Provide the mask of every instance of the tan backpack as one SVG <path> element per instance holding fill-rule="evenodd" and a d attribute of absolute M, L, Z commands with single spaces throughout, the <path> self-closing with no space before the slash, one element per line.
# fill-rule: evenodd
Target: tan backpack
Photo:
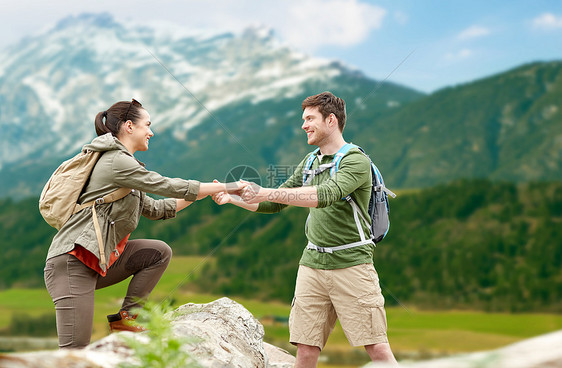
<path fill-rule="evenodd" d="M 72 158 L 62 163 L 51 176 L 42 191 L 39 201 L 39 211 L 47 223 L 59 231 L 72 215 L 87 207 L 92 207 L 92 215 L 97 238 L 100 250 L 100 260 L 102 265 L 105 265 L 105 256 L 103 240 L 95 209 L 95 204 L 101 204 L 114 202 L 124 197 L 132 190 L 128 188 L 120 188 L 113 192 L 105 196 L 83 204 L 78 204 L 78 199 L 92 171 L 100 156 L 100 152 L 88 150 L 84 150 Z"/>

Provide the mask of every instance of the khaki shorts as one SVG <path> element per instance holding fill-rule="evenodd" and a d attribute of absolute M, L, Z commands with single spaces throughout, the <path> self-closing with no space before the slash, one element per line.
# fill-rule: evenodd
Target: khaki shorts
<path fill-rule="evenodd" d="M 362 264 L 348 268 L 331 270 L 314 269 L 304 266 L 299 266 L 294 297 L 289 320 L 290 340 L 291 344 L 303 344 L 323 348 L 336 323 L 336 319 L 339 319 L 345 335 L 352 346 L 361 346 L 388 342 L 386 334 L 387 328 L 386 316 L 384 308 L 384 297 L 382 296 L 377 273 L 372 264 Z"/>

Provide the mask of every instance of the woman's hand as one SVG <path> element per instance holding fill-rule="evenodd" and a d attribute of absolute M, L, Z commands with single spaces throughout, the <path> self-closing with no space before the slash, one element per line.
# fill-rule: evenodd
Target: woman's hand
<path fill-rule="evenodd" d="M 214 201 L 219 205 L 223 205 L 228 203 L 232 203 L 232 196 L 224 192 L 219 192 L 221 193 L 217 193 L 211 196 Z"/>
<path fill-rule="evenodd" d="M 223 205 L 228 203 L 232 203 L 237 200 L 239 201 L 241 200 L 240 195 L 230 194 L 225 191 L 221 191 L 223 192 L 218 192 L 212 195 L 211 196 L 214 201 L 219 205 Z M 226 183 L 226 189 L 231 193 L 240 193 L 244 186 L 239 184 L 241 182 L 235 182 L 231 183 Z M 218 180 L 214 179 L 212 183 L 220 183 Z"/>
<path fill-rule="evenodd" d="M 222 192 L 227 192 L 225 193 L 240 195 L 244 187 L 249 185 L 240 181 L 227 183 L 221 183 L 214 179 L 213 183 L 200 183 L 199 191 L 197 196 L 197 200 Z"/>

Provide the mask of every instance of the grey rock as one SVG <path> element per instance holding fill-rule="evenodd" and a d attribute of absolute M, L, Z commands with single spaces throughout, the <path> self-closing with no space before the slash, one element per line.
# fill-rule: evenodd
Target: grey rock
<path fill-rule="evenodd" d="M 263 342 L 264 330 L 259 321 L 241 305 L 227 298 L 222 298 L 207 304 L 185 304 L 172 312 L 172 323 L 175 336 L 186 338 L 187 342 L 181 346 L 186 351 L 204 368 L 226 367 L 239 368 L 261 367 L 268 368 L 289 368 L 294 366 L 294 357 L 281 349 Z M 44 351 L 31 353 L 11 354 L 0 355 L 0 368 L 63 368 L 67 367 L 80 368 L 91 368 L 95 367 L 116 368 L 123 362 L 134 363 L 135 359 L 133 352 L 124 342 L 125 337 L 148 341 L 146 333 L 119 332 L 108 336 L 81 350 Z"/>
<path fill-rule="evenodd" d="M 197 337 L 197 341 L 187 343 L 187 349 L 191 356 L 194 356 L 203 367 L 265 367 L 267 360 L 263 343 L 264 329 L 257 319 L 241 305 L 227 298 L 222 298 L 206 305 L 188 304 L 179 307 L 175 312 L 176 316 L 173 323 L 175 333 L 180 336 Z"/>
<path fill-rule="evenodd" d="M 275 368 L 291 368 L 294 366 L 296 359 L 295 357 L 285 350 L 273 345 L 264 342 L 264 346 L 266 354 L 268 358 L 268 367 Z"/>

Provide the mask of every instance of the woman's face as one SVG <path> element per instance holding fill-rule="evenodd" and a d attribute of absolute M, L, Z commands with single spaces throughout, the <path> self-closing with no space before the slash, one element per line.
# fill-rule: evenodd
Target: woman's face
<path fill-rule="evenodd" d="M 149 139 L 154 135 L 150 127 L 151 125 L 150 116 L 146 110 L 142 109 L 141 112 L 141 118 L 136 121 L 132 126 L 133 131 L 132 133 L 132 137 L 134 144 L 135 151 L 144 151 L 148 150 L 149 143 Z"/>

